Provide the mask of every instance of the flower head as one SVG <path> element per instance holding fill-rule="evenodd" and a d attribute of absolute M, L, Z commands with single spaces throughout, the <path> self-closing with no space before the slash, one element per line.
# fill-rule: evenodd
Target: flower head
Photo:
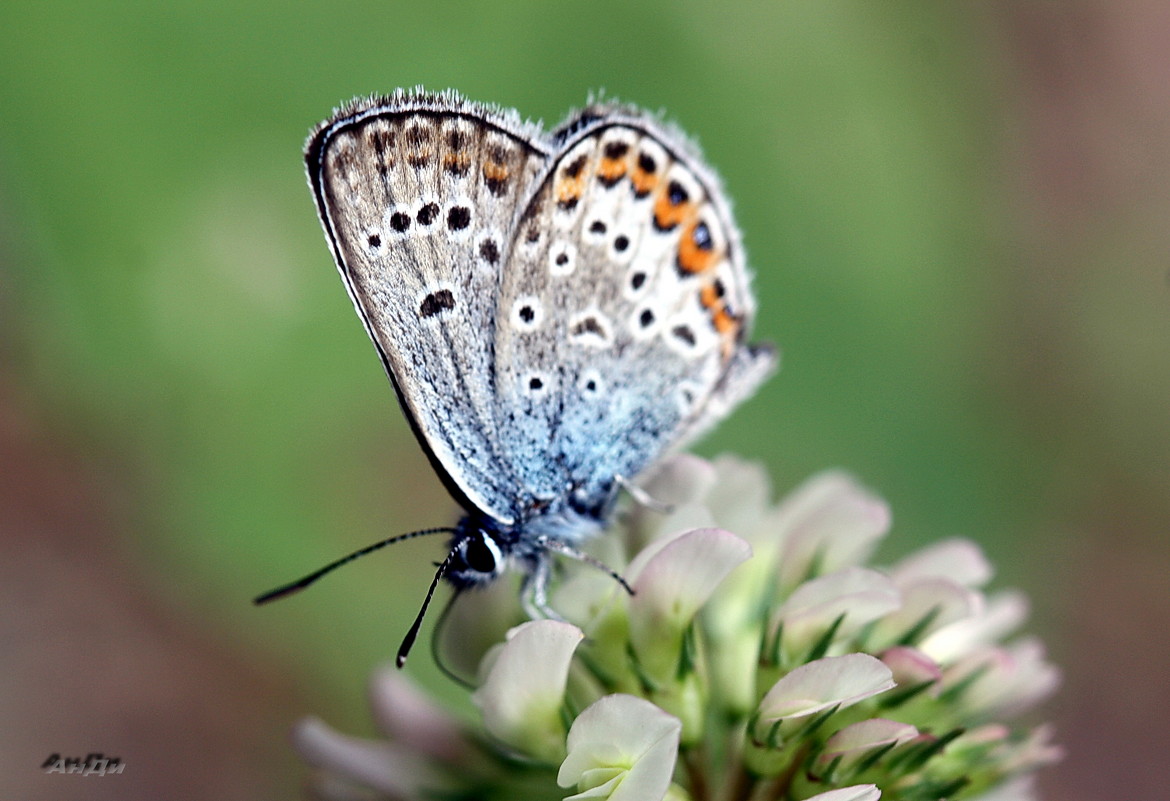
<path fill-rule="evenodd" d="M 765 798 L 870 801 L 877 799 L 1029 799 L 1031 771 L 1060 757 L 1047 728 L 1013 727 L 1007 722 L 1051 693 L 1060 678 L 1033 637 L 1006 641 L 1026 616 L 1026 601 L 1016 592 L 983 595 L 992 570 L 973 542 L 945 540 L 884 569 L 865 564 L 891 523 L 886 504 L 842 472 L 818 475 L 773 506 L 766 476 L 760 468 L 726 457 L 712 463 L 680 455 L 645 484 L 651 496 L 674 505 L 670 514 L 633 508 L 618 531 L 598 540 L 598 557 L 619 568 L 634 590 L 632 598 L 599 571 L 581 571 L 558 587 L 552 603 L 570 622 L 543 620 L 518 624 L 480 659 L 478 688 L 471 697 L 483 718 L 480 732 L 465 728 L 414 691 L 395 672 L 380 672 L 374 682 L 374 713 L 389 742 L 353 740 L 312 719 L 300 724 L 295 741 L 307 760 L 324 771 L 323 795 L 344 797 L 342 787 L 358 784 L 388 798 L 554 798 L 595 799 L 643 801 Z M 480 621 L 495 619 L 478 604 L 464 604 Z"/>

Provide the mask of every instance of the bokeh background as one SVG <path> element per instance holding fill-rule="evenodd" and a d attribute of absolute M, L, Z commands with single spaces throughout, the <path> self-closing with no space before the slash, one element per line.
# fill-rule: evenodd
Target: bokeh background
<path fill-rule="evenodd" d="M 783 347 L 784 369 L 701 446 L 702 454 L 734 451 L 769 465 L 779 494 L 825 466 L 847 467 L 891 501 L 896 519 L 887 557 L 953 533 L 978 539 L 999 567 L 998 586 L 1020 586 L 1035 599 L 1032 624 L 1066 672 L 1065 689 L 1037 718 L 1054 718 L 1069 757 L 1042 780 L 1048 799 L 1154 798 L 1164 794 L 1170 683 L 1170 257 L 1170 6 L 1162 3 L 701 2 L 443 3 L 36 2 L 11 0 L 0 7 L 0 780 L 3 796 L 31 800 L 297 798 L 305 775 L 285 742 L 290 723 L 311 712 L 350 732 L 370 732 L 363 694 L 370 669 L 389 658 L 425 589 L 436 543 L 412 542 L 350 567 L 309 593 L 265 609 L 250 606 L 252 595 L 387 534 L 451 522 L 456 510 L 418 451 L 332 265 L 306 189 L 299 154 L 308 129 L 345 98 L 417 84 L 458 90 L 555 124 L 593 88 L 658 109 L 695 134 L 732 194 L 757 278 L 760 336 Z M 119 755 L 126 773 L 107 778 L 43 775 L 46 756 Z M 466 695 L 437 677 L 422 650 L 407 670 L 461 709 Z"/>

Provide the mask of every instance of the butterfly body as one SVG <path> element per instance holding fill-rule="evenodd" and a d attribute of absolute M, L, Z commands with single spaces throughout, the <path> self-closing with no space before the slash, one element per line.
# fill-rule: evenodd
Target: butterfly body
<path fill-rule="evenodd" d="M 398 92 L 389 97 L 354 101 L 316 128 L 305 149 L 308 176 L 322 224 L 346 288 L 386 368 L 410 424 L 440 478 L 466 511 L 441 572 L 459 588 L 491 580 L 511 561 L 531 575 L 542 575 L 551 552 L 571 552 L 606 525 L 620 489 L 706 430 L 752 392 L 776 367 L 772 348 L 745 343 L 755 308 L 739 238 L 718 181 L 680 132 L 634 107 L 597 103 L 577 113 L 549 134 L 511 112 L 473 104 L 452 93 Z"/>

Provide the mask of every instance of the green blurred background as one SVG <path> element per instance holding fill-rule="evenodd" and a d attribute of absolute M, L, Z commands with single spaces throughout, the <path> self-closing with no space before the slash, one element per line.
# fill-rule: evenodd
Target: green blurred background
<path fill-rule="evenodd" d="M 304 183 L 300 150 L 308 129 L 343 99 L 402 86 L 450 87 L 554 124 L 594 88 L 666 113 L 697 137 L 731 193 L 758 281 L 759 336 L 782 346 L 783 371 L 699 448 L 705 455 L 731 450 L 769 465 L 778 495 L 822 467 L 847 467 L 891 501 L 896 519 L 887 558 L 948 534 L 975 537 L 999 567 L 998 586 L 1021 586 L 1035 599 L 1032 625 L 1066 671 L 1066 688 L 1046 708 L 1071 756 L 1043 778 L 1049 798 L 1159 797 L 1167 779 L 1161 732 L 1170 701 L 1170 562 L 1165 534 L 1170 526 L 1170 8 L 1162 4 L 851 2 L 430 3 L 15 2 L 0 7 L 0 585 L 1 594 L 0 783 L 19 799 L 295 798 L 304 774 L 285 743 L 288 725 L 311 712 L 350 732 L 371 731 L 362 694 L 370 670 L 391 656 L 429 578 L 435 543 L 413 542 L 358 564 L 299 598 L 256 610 L 249 597 L 383 535 L 453 521 L 455 508 L 419 453 L 331 262 Z M 52 753 L 120 755 L 127 772 L 115 777 L 44 776 L 39 765 Z M 423 650 L 407 670 L 458 706 L 466 697 L 436 677 Z"/>

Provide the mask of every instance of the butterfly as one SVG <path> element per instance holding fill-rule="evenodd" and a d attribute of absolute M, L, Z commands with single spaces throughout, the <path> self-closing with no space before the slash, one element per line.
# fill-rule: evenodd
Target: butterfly
<path fill-rule="evenodd" d="M 305 149 L 306 170 L 322 227 L 348 293 L 379 355 L 414 433 L 445 487 L 466 512 L 455 527 L 413 532 L 376 543 L 255 600 L 261 603 L 290 594 L 357 556 L 416 535 L 450 533 L 450 544 L 397 658 L 402 667 L 438 582 L 445 579 L 458 591 L 495 580 L 510 563 L 525 572 L 522 599 L 530 616 L 556 616 L 545 600 L 552 554 L 593 561 L 578 549 L 607 525 L 623 488 L 640 499 L 634 480 L 694 440 L 751 394 L 776 369 L 777 355 L 772 346 L 746 343 L 755 308 L 741 242 L 718 179 L 682 132 L 634 106 L 593 102 L 549 133 L 512 111 L 469 102 L 454 92 L 397 91 L 391 96 L 354 100 L 313 130 Z"/>

